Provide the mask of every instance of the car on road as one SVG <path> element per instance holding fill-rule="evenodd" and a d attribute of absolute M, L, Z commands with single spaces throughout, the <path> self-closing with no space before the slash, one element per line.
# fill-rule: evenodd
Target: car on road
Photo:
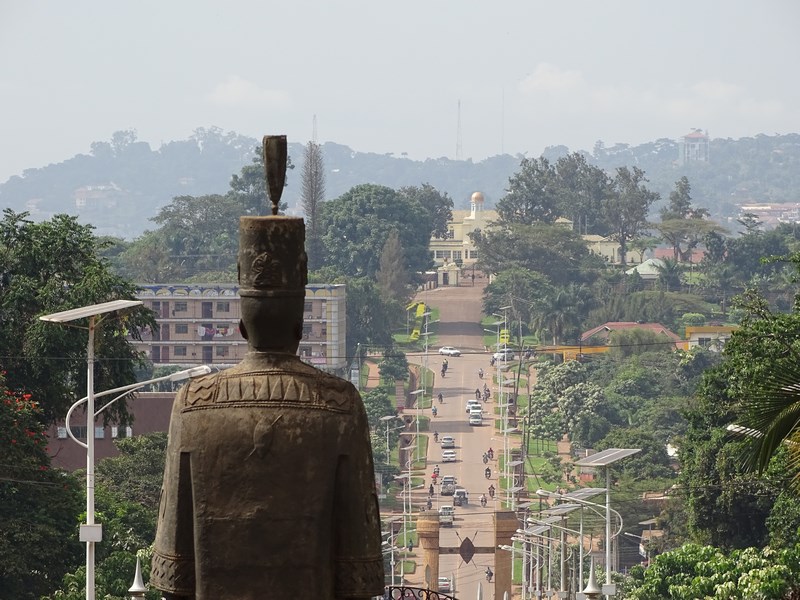
<path fill-rule="evenodd" d="M 515 359 L 515 354 L 513 350 L 506 348 L 493 354 L 493 359 L 500 361 L 507 361 Z"/>
<path fill-rule="evenodd" d="M 453 436 L 446 435 L 440 438 L 441 442 L 441 449 L 452 449 L 456 447 L 455 440 Z"/>
<path fill-rule="evenodd" d="M 449 495 L 453 495 L 455 491 L 456 481 L 455 477 L 451 476 L 443 476 L 441 481 L 441 485 L 440 494 L 443 496 Z"/>
<path fill-rule="evenodd" d="M 453 356 L 461 356 L 461 351 L 454 347 L 450 346 L 442 346 L 438 351 L 440 355 Z"/>
<path fill-rule="evenodd" d="M 478 410 L 474 410 L 470 412 L 468 420 L 468 424 L 472 426 L 478 426 L 483 424 L 482 411 Z"/>
<path fill-rule="evenodd" d="M 442 455 L 442 462 L 455 462 L 456 460 L 456 454 L 455 450 L 443 450 Z"/>
<path fill-rule="evenodd" d="M 468 504 L 468 493 L 466 489 L 462 488 L 456 488 L 453 497 L 453 502 L 454 506 L 464 506 Z"/>
<path fill-rule="evenodd" d="M 444 505 L 439 508 L 439 515 L 440 525 L 453 527 L 454 517 L 455 511 L 453 506 L 449 505 Z"/>
<path fill-rule="evenodd" d="M 437 583 L 438 587 L 438 592 L 447 593 L 452 593 L 452 587 L 451 582 L 449 578 L 440 576 Z"/>
<path fill-rule="evenodd" d="M 481 404 L 479 400 L 473 399 L 467 400 L 466 411 L 467 414 L 474 410 L 482 410 Z"/>

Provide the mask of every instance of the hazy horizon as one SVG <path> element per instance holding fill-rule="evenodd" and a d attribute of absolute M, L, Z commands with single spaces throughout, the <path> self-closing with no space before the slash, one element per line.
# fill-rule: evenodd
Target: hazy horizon
<path fill-rule="evenodd" d="M 332 141 L 362 152 L 406 154 L 413 159 L 446 157 L 479 160 L 503 153 L 537 155 L 548 145 L 591 151 L 595 142 L 636 144 L 661 138 L 675 139 L 698 127 L 714 138 L 797 132 L 800 85 L 791 73 L 800 45 L 795 33 L 800 6 L 787 0 L 741 5 L 715 0 L 699 3 L 682 0 L 657 6 L 634 0 L 582 1 L 550 3 L 514 0 L 492 6 L 460 0 L 412 1 L 395 6 L 363 0 L 326 4 L 304 0 L 282 4 L 185 2 L 114 4 L 93 0 L 73 4 L 45 0 L 37 3 L 6 3 L 0 7 L 0 50 L 3 56 L 0 180 L 90 151 L 91 142 L 109 140 L 114 131 L 132 129 L 155 150 L 164 142 L 188 138 L 196 128 L 214 126 L 258 139 L 264 133 L 287 133 L 291 142 L 306 143 L 312 136 L 312 120 L 316 114 L 318 142 Z M 460 100 L 461 155 L 456 157 Z"/>

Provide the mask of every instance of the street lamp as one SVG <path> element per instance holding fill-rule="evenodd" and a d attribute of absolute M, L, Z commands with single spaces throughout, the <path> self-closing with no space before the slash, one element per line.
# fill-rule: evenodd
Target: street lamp
<path fill-rule="evenodd" d="M 537 490 L 536 494 L 542 497 L 546 497 L 553 498 L 560 501 L 566 501 L 568 504 L 560 504 L 547 512 L 549 512 L 557 510 L 566 506 L 588 506 L 594 512 L 598 514 L 605 519 L 605 516 L 597 510 L 605 508 L 601 505 L 590 502 L 586 499 L 606 492 L 606 488 L 582 488 L 565 494 L 558 494 L 541 489 Z M 583 510 L 581 510 L 580 519 L 580 537 L 581 541 L 579 562 L 580 566 L 578 577 L 579 577 L 579 589 L 583 584 L 583 572 L 584 556 L 583 552 L 584 526 Z M 620 522 L 620 526 L 618 530 L 612 537 L 613 540 L 619 533 L 622 527 L 622 517 L 618 512 L 612 509 L 612 511 L 618 518 Z"/>
<path fill-rule="evenodd" d="M 125 300 L 116 300 L 51 314 L 38 317 L 45 322 L 67 323 L 88 317 L 87 369 L 87 523 L 80 525 L 80 541 L 86 541 L 86 600 L 95 600 L 95 572 L 94 568 L 95 548 L 94 544 L 102 540 L 102 527 L 94 523 L 94 437 L 93 433 L 94 419 L 94 342 L 95 330 L 102 320 L 101 315 L 142 305 L 143 301 Z"/>
<path fill-rule="evenodd" d="M 603 587 L 603 593 L 607 596 L 612 596 L 616 594 L 616 588 L 611 582 L 611 519 L 610 496 L 610 465 L 618 461 L 633 455 L 641 451 L 640 449 L 610 448 L 574 462 L 576 466 L 596 468 L 601 467 L 605 469 L 606 479 L 606 501 L 605 505 L 606 515 L 606 546 L 605 550 L 606 568 L 606 583 Z"/>
<path fill-rule="evenodd" d="M 396 415 L 389 415 L 382 417 L 380 417 L 380 421 L 386 423 L 386 450 L 387 454 L 386 463 L 388 466 L 390 463 L 390 449 L 389 432 L 390 434 L 389 422 L 396 419 L 401 419 Z M 402 427 L 393 428 L 392 431 L 400 430 L 405 428 L 405 426 L 400 426 Z"/>
<path fill-rule="evenodd" d="M 425 393 L 424 384 L 424 369 L 423 372 L 423 387 L 413 391 L 409 393 L 412 395 L 421 397 L 415 401 L 417 415 L 415 420 L 416 434 L 416 460 L 419 461 L 420 460 L 419 451 L 420 446 L 419 441 L 419 431 L 420 409 L 420 405 L 424 400 Z"/>

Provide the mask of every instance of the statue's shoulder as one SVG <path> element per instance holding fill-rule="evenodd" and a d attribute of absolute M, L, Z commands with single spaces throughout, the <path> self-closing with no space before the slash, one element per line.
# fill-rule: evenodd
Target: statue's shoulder
<path fill-rule="evenodd" d="M 260 369 L 246 369 L 234 367 L 221 372 L 193 379 L 181 389 L 176 400 L 182 409 L 198 409 L 204 406 L 239 403 L 278 403 L 285 406 L 296 406 L 303 405 L 336 412 L 352 412 L 360 403 L 360 397 L 355 387 L 348 381 L 317 369 L 298 360 L 289 364 L 274 365 L 270 368 Z"/>

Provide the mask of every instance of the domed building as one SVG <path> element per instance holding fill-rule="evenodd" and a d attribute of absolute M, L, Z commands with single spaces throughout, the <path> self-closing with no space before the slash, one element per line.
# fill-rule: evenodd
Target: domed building
<path fill-rule="evenodd" d="M 444 238 L 431 238 L 430 247 L 434 264 L 438 267 L 452 266 L 461 267 L 466 267 L 474 265 L 478 258 L 478 252 L 469 235 L 472 232 L 485 230 L 494 221 L 498 219 L 497 211 L 484 209 L 485 198 L 483 192 L 477 191 L 470 196 L 470 210 L 452 210 L 452 220 L 448 224 L 448 235 Z"/>

